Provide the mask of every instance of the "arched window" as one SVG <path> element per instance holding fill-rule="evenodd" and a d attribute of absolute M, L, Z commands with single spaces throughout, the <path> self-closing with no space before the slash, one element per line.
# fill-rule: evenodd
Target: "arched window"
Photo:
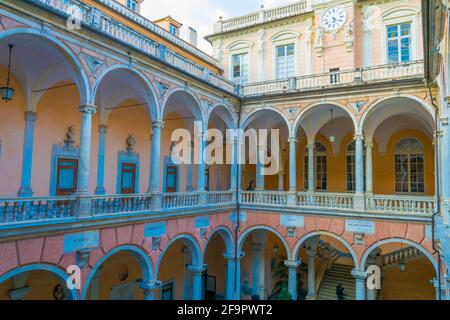
<path fill-rule="evenodd" d="M 354 140 L 349 144 L 348 145 L 346 151 L 346 188 L 347 192 L 355 192 L 356 190 L 356 151 L 356 143 Z M 363 170 L 364 174 L 364 190 L 365 188 L 365 154 L 364 152 L 363 158 L 364 166 Z"/>
<path fill-rule="evenodd" d="M 320 143 L 315 143 L 315 191 L 327 191 L 327 154 L 326 149 L 324 145 Z M 306 191 L 308 188 L 308 150 L 306 147 L 305 151 L 304 168 L 304 187 Z"/>
<path fill-rule="evenodd" d="M 421 193 L 425 192 L 424 175 L 424 152 L 422 144 L 415 139 L 411 138 L 401 140 L 396 146 L 395 151 L 395 190 L 399 193 Z"/>

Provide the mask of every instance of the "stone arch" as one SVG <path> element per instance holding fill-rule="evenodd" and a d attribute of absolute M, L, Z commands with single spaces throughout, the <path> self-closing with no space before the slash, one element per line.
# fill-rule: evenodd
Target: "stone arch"
<path fill-rule="evenodd" d="M 251 122 L 254 118 L 256 114 L 261 113 L 265 111 L 274 112 L 278 114 L 283 120 L 285 124 L 288 131 L 288 132 L 292 131 L 290 129 L 289 121 L 286 116 L 283 112 L 273 107 L 265 107 L 263 108 L 254 110 L 248 114 L 242 119 L 241 124 L 242 122 L 240 130 L 241 129 L 245 129 Z"/>
<path fill-rule="evenodd" d="M 307 240 L 315 236 L 322 236 L 320 235 L 332 237 L 337 240 L 345 246 L 351 255 L 356 269 L 359 265 L 358 257 L 352 246 L 344 239 L 340 237 L 340 236 L 330 232 L 320 231 L 315 231 L 306 234 L 301 237 L 297 242 L 294 248 L 293 255 L 294 258 L 297 258 L 300 252 L 300 250 L 303 244 Z"/>
<path fill-rule="evenodd" d="M 167 110 L 170 100 L 179 95 L 184 96 L 186 102 L 188 102 L 186 105 L 188 110 L 192 113 L 196 121 L 201 121 L 204 127 L 206 122 L 201 102 L 195 94 L 191 90 L 184 88 L 177 88 L 172 90 L 162 104 L 162 108 L 160 112 L 160 120 L 163 121 L 165 113 Z"/>
<path fill-rule="evenodd" d="M 220 114 L 224 116 L 222 119 L 225 123 L 227 125 L 228 129 L 236 129 L 237 125 L 237 121 L 232 109 L 228 106 L 223 104 L 218 103 L 213 106 L 210 111 L 206 118 L 206 123 L 208 126 L 211 119 L 212 114 L 219 109 L 224 111 Z"/>
<path fill-rule="evenodd" d="M 145 92 L 148 88 L 149 93 L 143 97 L 147 104 L 147 111 L 151 118 L 151 121 L 160 121 L 159 114 L 160 116 L 160 108 L 158 96 L 157 91 L 153 84 L 144 73 L 139 70 L 135 68 L 132 68 L 127 65 L 121 64 L 115 64 L 103 70 L 98 77 L 95 82 L 93 89 L 91 100 L 95 102 L 96 98 L 99 88 L 103 81 L 108 75 L 117 70 L 125 70 L 136 76 L 138 81 L 142 82 Z"/>
<path fill-rule="evenodd" d="M 261 225 L 257 225 L 246 229 L 240 236 L 238 240 L 238 252 L 241 253 L 243 245 L 248 236 L 254 231 L 259 230 L 264 230 L 272 233 L 276 235 L 283 244 L 285 248 L 287 256 L 287 260 L 291 260 L 292 255 L 291 252 L 290 248 L 286 240 L 281 234 L 279 231 L 273 228 L 266 226 Z"/>
<path fill-rule="evenodd" d="M 54 275 L 59 279 L 65 284 L 69 278 L 69 276 L 65 271 L 58 267 L 47 264 L 43 264 L 35 263 L 37 264 L 32 264 L 18 267 L 9 271 L 4 274 L 0 276 L 0 284 L 1 284 L 12 277 L 25 272 L 36 271 L 46 271 Z M 70 294 L 70 300 L 78 300 L 78 292 L 76 288 L 71 289 L 67 289 L 66 292 Z"/>
<path fill-rule="evenodd" d="M 62 52 L 62 53 L 67 59 L 73 69 L 77 86 L 80 96 L 80 104 L 85 105 L 91 105 L 93 102 L 91 98 L 91 88 L 89 83 L 89 79 L 81 62 L 74 52 L 63 42 L 48 32 L 44 34 L 32 28 L 24 28 L 15 28 L 0 32 L 0 41 L 10 36 L 17 35 L 31 35 L 45 40 Z M 29 105 L 31 101 L 27 101 L 27 105 Z M 34 89 L 32 88 L 28 88 L 29 91 Z M 32 112 L 36 110 L 28 110 Z M 29 95 L 27 92 L 27 99 Z"/>
<path fill-rule="evenodd" d="M 220 226 L 211 231 L 211 232 L 208 237 L 207 241 L 206 241 L 203 249 L 202 260 L 202 264 L 205 260 L 206 253 L 210 239 L 216 234 L 219 234 L 224 242 L 225 243 L 225 247 L 227 251 L 226 253 L 232 255 L 230 254 L 234 254 L 234 245 L 233 236 L 232 232 L 226 227 L 224 226 Z"/>
<path fill-rule="evenodd" d="M 152 263 L 148 255 L 144 250 L 140 248 L 135 245 L 122 245 L 111 250 L 104 255 L 95 265 L 90 272 L 89 275 L 84 284 L 82 292 L 82 300 L 86 299 L 87 293 L 92 280 L 95 274 L 100 267 L 111 257 L 116 254 L 120 252 L 127 252 L 131 254 L 136 259 L 139 264 L 141 268 L 143 281 L 147 283 L 153 279 L 152 274 L 154 273 L 152 272 L 153 268 Z"/>

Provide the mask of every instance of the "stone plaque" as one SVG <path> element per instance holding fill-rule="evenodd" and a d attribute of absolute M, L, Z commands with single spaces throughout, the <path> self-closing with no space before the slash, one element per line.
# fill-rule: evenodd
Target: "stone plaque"
<path fill-rule="evenodd" d="M 147 224 L 144 227 L 144 236 L 145 238 L 156 237 L 160 237 L 166 234 L 166 230 L 167 224 L 164 220 L 164 222 L 159 222 Z"/>
<path fill-rule="evenodd" d="M 199 217 L 196 217 L 195 220 L 195 228 L 205 228 L 209 227 L 210 223 L 210 216 L 203 216 Z"/>
<path fill-rule="evenodd" d="M 240 222 L 246 222 L 246 211 L 240 211 L 239 218 Z M 233 223 L 237 223 L 237 213 L 235 212 L 231 212 L 230 215 L 230 221 Z"/>
<path fill-rule="evenodd" d="M 303 228 L 304 226 L 304 218 L 303 216 L 293 215 L 281 215 L 280 218 L 280 224 L 283 226 L 288 227 L 292 227 Z"/>
<path fill-rule="evenodd" d="M 375 233 L 375 224 L 373 221 L 363 220 L 346 220 L 345 226 L 345 230 L 348 232 L 358 233 L 373 234 Z"/>
<path fill-rule="evenodd" d="M 74 252 L 79 250 L 95 248 L 99 246 L 99 230 L 89 231 L 80 233 L 68 234 L 64 236 L 64 253 L 69 253 Z"/>

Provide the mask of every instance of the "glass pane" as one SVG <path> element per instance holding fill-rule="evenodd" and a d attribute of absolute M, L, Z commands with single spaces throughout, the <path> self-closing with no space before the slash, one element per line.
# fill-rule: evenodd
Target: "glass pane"
<path fill-rule="evenodd" d="M 388 63 L 397 63 L 399 62 L 398 51 L 398 41 L 396 40 L 389 40 L 388 43 Z"/>
<path fill-rule="evenodd" d="M 291 44 L 287 45 L 287 55 L 289 56 L 293 56 L 295 53 L 295 48 L 294 44 Z"/>
<path fill-rule="evenodd" d="M 387 28 L 388 38 L 394 38 L 398 36 L 398 26 L 396 25 L 392 26 L 388 26 Z"/>
<path fill-rule="evenodd" d="M 123 172 L 122 173 L 122 188 L 129 189 L 133 189 L 134 187 L 134 181 L 133 176 L 134 176 L 133 172 L 125 171 Z"/>
<path fill-rule="evenodd" d="M 409 23 L 403 23 L 405 24 L 401 24 L 400 29 L 401 27 L 401 35 L 403 36 L 410 35 L 411 33 L 411 24 Z"/>
<path fill-rule="evenodd" d="M 74 189 L 74 181 L 75 171 L 73 167 L 73 162 L 68 164 L 72 166 L 72 168 L 60 168 L 59 173 L 59 180 L 58 189 L 70 189 L 70 190 Z M 62 163 L 59 164 L 62 165 Z"/>

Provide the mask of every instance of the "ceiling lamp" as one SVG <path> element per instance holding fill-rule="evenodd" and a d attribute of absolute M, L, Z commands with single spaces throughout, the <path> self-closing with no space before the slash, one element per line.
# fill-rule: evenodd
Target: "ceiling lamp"
<path fill-rule="evenodd" d="M 6 86 L 2 87 L 0 87 L 0 92 L 2 100 L 4 100 L 6 104 L 7 102 L 13 99 L 14 93 L 14 88 L 10 87 L 10 80 L 11 60 L 11 56 L 13 45 L 9 44 L 9 54 L 8 69 L 8 73 L 6 82 Z"/>

